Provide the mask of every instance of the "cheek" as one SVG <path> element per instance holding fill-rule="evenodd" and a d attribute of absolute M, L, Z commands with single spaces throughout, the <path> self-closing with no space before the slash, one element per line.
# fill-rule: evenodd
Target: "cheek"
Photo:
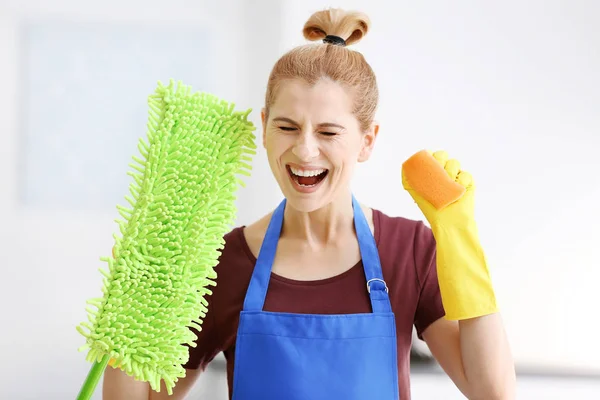
<path fill-rule="evenodd" d="M 269 159 L 279 159 L 290 147 L 289 139 L 288 141 L 285 136 L 274 134 L 267 134 L 265 141 L 265 146 Z"/>
<path fill-rule="evenodd" d="M 328 158 L 335 164 L 344 164 L 347 168 L 348 166 L 356 163 L 361 152 L 362 148 L 360 142 L 353 140 L 351 141 L 340 141 L 336 142 L 334 141 L 330 143 L 326 146 Z"/>

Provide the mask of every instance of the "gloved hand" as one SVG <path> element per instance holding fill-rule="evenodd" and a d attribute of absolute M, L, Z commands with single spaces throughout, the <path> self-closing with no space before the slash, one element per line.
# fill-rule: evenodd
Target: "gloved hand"
<path fill-rule="evenodd" d="M 474 198 L 475 186 L 470 173 L 461 170 L 459 161 L 449 158 L 445 151 L 429 152 L 423 151 L 417 153 L 404 162 L 402 169 L 402 180 L 404 189 L 410 194 L 430 224 L 436 243 L 437 252 L 436 259 L 438 278 L 442 300 L 447 319 L 458 320 L 473 318 L 497 312 L 498 308 L 484 252 L 480 244 L 474 214 Z"/>

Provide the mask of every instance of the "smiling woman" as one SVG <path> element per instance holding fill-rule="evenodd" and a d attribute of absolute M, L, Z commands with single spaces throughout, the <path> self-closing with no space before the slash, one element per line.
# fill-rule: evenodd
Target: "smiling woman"
<path fill-rule="evenodd" d="M 421 221 L 391 216 L 359 203 L 352 193 L 350 183 L 357 163 L 369 160 L 380 128 L 374 119 L 379 97 L 375 75 L 362 55 L 346 47 L 362 39 L 370 28 L 370 20 L 362 13 L 329 10 L 315 13 L 304 26 L 304 37 L 319 43 L 300 46 L 283 55 L 271 71 L 262 112 L 262 139 L 272 173 L 285 197 L 276 209 L 248 226 L 240 226 L 229 232 L 216 270 L 218 275 L 212 295 L 208 296 L 209 309 L 187 365 L 188 375 L 175 387 L 175 398 L 182 399 L 196 376 L 221 352 L 225 354 L 230 398 L 235 400 L 314 399 L 318 398 L 347 399 L 410 400 L 410 355 L 413 326 L 460 390 L 469 398 L 490 400 L 513 398 L 514 372 L 501 321 L 495 309 L 481 309 L 448 321 L 443 302 L 455 300 L 441 294 L 436 265 L 436 242 L 431 230 Z M 461 177 L 457 180 L 468 185 L 467 174 L 459 172 L 458 163 L 435 154 L 449 173 Z M 444 265 L 446 289 L 455 281 L 449 273 L 452 266 Z M 119 384 L 119 377 L 104 379 L 108 388 Z M 477 289 L 458 285 L 459 294 Z M 426 213 L 430 219 L 436 210 Z"/>
<path fill-rule="evenodd" d="M 329 171 L 329 168 L 310 165 L 304 165 L 293 163 L 287 163 L 285 167 L 294 185 L 295 189 L 302 193 L 311 193 L 317 190 L 319 185 L 326 177 Z M 303 128 L 301 124 L 289 118 L 283 117 L 276 117 L 271 121 L 280 131 L 285 132 L 296 133 L 301 132 Z M 317 126 L 317 131 L 324 136 L 335 136 L 337 131 L 345 129 L 340 125 L 332 123 L 322 123 Z"/>
<path fill-rule="evenodd" d="M 328 204 L 340 201 L 348 203 L 349 187 L 356 163 L 367 160 L 373 147 L 379 126 L 373 121 L 373 114 L 362 123 L 357 118 L 354 110 L 366 107 L 356 104 L 356 96 L 351 94 L 359 89 L 350 90 L 346 89 L 353 82 L 343 85 L 333 80 L 326 74 L 317 80 L 306 75 L 311 71 L 299 71 L 308 81 L 300 77 L 293 78 L 279 72 L 277 64 L 272 74 L 271 85 L 278 88 L 269 92 L 267 98 L 271 100 L 262 112 L 264 132 L 263 139 L 271 168 L 288 202 L 294 209 L 310 212 L 321 209 Z M 335 68 L 330 59 L 337 56 L 334 51 L 328 53 L 320 51 L 320 59 L 323 70 Z M 314 47 L 315 51 L 322 47 L 331 48 L 331 45 Z M 281 63 L 287 63 L 285 55 Z M 363 131 L 362 127 L 367 125 L 368 129 Z"/>

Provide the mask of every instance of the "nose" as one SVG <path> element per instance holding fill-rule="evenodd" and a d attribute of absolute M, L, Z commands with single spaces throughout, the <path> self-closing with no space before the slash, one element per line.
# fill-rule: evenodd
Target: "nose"
<path fill-rule="evenodd" d="M 295 155 L 302 161 L 309 161 L 315 158 L 320 154 L 317 140 L 314 136 L 312 132 L 302 132 L 299 136 L 298 134 L 297 140 L 292 150 Z"/>

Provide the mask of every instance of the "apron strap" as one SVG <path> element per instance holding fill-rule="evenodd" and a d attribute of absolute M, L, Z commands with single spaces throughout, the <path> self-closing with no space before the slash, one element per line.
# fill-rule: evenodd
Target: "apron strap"
<path fill-rule="evenodd" d="M 262 311 L 270 279 L 272 268 L 283 223 L 283 219 L 286 202 L 285 198 L 275 210 L 272 215 L 259 252 L 249 285 L 245 299 L 243 309 L 249 311 Z"/>
<path fill-rule="evenodd" d="M 356 198 L 353 195 L 352 199 L 354 211 L 354 222 L 363 265 L 367 283 L 367 290 L 371 299 L 372 309 L 374 313 L 387 313 L 392 311 L 388 293 L 388 289 L 383 277 L 379 255 L 374 236 L 372 234 L 366 218 Z"/>
<path fill-rule="evenodd" d="M 354 222 L 358 240 L 361 257 L 366 278 L 366 288 L 370 297 L 373 313 L 387 313 L 392 311 L 387 286 L 383 278 L 378 250 L 367 221 L 359 204 L 353 196 L 352 201 L 354 212 Z M 271 275 L 272 268 L 282 227 L 286 200 L 284 199 L 274 211 L 265 234 L 244 301 L 243 309 L 247 311 L 262 311 Z"/>

